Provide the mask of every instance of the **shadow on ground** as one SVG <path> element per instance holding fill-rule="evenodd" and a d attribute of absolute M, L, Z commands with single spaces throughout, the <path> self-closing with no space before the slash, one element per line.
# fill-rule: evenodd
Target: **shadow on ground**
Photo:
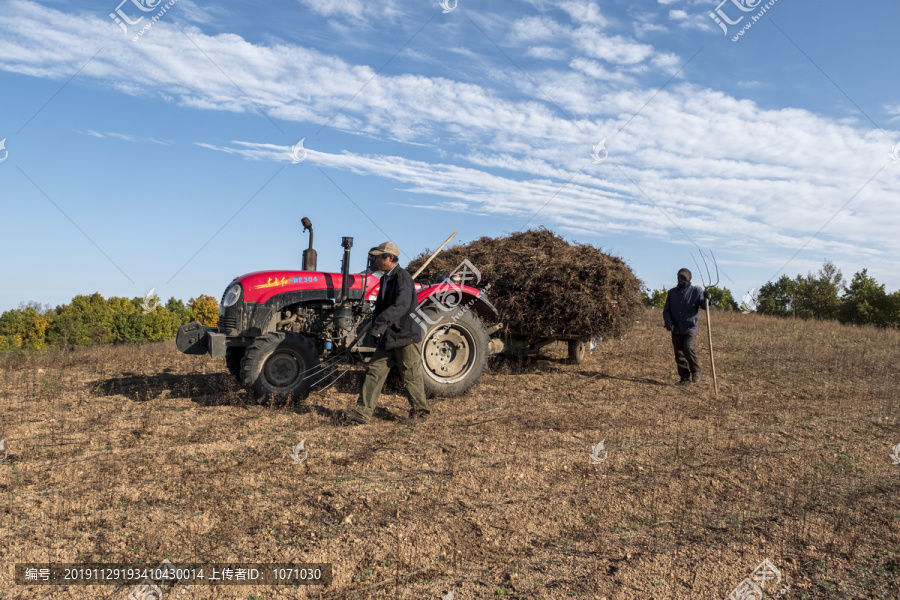
<path fill-rule="evenodd" d="M 635 383 L 662 386 L 669 386 L 673 383 L 659 381 L 654 379 L 634 377 L 621 377 L 595 371 L 580 371 L 579 374 L 586 377 L 596 379 L 605 379 L 623 381 L 627 381 Z"/>
<path fill-rule="evenodd" d="M 140 375 L 132 373 L 125 373 L 120 377 L 97 380 L 91 383 L 94 397 L 121 395 L 135 402 L 144 402 L 162 397 L 187 398 L 201 406 L 256 406 L 260 404 L 249 391 L 242 388 L 229 373 L 204 374 L 200 373 L 186 374 L 163 373 L 151 375 Z M 311 394 L 306 400 L 295 402 L 287 401 L 289 408 L 299 414 L 314 412 L 327 418 L 337 419 L 340 413 L 316 403 L 316 394 Z M 274 402 L 275 406 L 285 406 L 286 399 L 277 397 L 266 400 L 265 405 Z"/>

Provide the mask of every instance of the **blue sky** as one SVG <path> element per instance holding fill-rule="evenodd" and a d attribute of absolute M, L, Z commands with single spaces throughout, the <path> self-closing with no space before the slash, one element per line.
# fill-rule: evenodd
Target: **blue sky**
<path fill-rule="evenodd" d="M 900 85 L 893 51 L 899 3 L 880 0 L 858 7 L 834 1 L 777 0 L 754 22 L 767 3 L 758 0 L 530 1 L 454 2 L 382 0 L 290 0 L 276 4 L 144 0 L 14 1 L 0 2 L 0 216 L 1 311 L 30 300 L 57 305 L 81 293 L 139 297 L 154 288 L 161 297 L 219 296 L 234 276 L 256 270 L 299 267 L 305 243 L 300 217 L 314 221 L 320 270 L 340 270 L 340 236 L 355 237 L 353 270 L 364 269 L 364 251 L 388 238 L 399 244 L 405 261 L 457 231 L 460 242 L 541 226 L 623 257 L 650 288 L 674 285 L 674 274 L 701 248 L 717 256 L 723 282 L 737 297 L 780 274 L 815 272 L 827 258 L 849 276 L 863 268 L 892 291 L 900 287 L 897 259 L 900 254 Z M 709 15 L 716 8 L 733 22 L 726 35 Z"/>

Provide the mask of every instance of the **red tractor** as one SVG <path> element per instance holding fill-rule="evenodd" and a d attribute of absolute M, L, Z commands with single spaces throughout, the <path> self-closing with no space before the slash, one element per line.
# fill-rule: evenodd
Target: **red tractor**
<path fill-rule="evenodd" d="M 349 274 L 352 237 L 342 237 L 343 259 L 341 273 L 316 271 L 316 253 L 312 246 L 312 226 L 308 218 L 303 218 L 304 231 L 310 230 L 309 247 L 303 254 L 303 269 L 299 271 L 259 271 L 235 278 L 228 286 L 221 300 L 218 327 L 205 327 L 195 322 L 180 326 L 176 339 L 177 349 L 186 354 L 210 354 L 215 357 L 224 356 L 228 370 L 261 400 L 270 396 L 303 399 L 322 377 L 326 367 L 346 359 L 367 362 L 375 350 L 366 332 L 382 274 L 379 270 L 371 273 L 371 260 L 365 273 Z M 490 335 L 501 328 L 499 323 L 487 330 L 484 322 L 495 323 L 500 317 L 483 290 L 467 285 L 470 279 L 477 283 L 473 270 L 463 267 L 440 282 L 433 284 L 415 283 L 419 306 L 412 316 L 423 327 L 422 358 L 426 393 L 430 396 L 452 396 L 464 394 L 478 381 L 486 368 L 491 351 L 503 348 L 500 340 L 490 340 Z"/>

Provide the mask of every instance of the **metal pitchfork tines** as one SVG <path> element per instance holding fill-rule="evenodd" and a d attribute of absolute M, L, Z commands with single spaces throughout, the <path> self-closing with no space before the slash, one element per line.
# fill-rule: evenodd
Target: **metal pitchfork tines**
<path fill-rule="evenodd" d="M 364 326 L 358 335 L 347 347 L 342 353 L 336 355 L 318 367 L 309 370 L 313 373 L 305 378 L 318 377 L 309 387 L 314 388 L 335 374 L 337 376 L 328 383 L 315 391 L 322 393 L 334 385 L 339 380 L 351 370 L 350 366 L 356 363 L 351 352 L 353 348 L 368 332 L 371 327 L 371 321 L 368 324 Z M 348 365 L 346 369 L 341 370 L 341 366 Z"/>
<path fill-rule="evenodd" d="M 711 260 L 713 261 L 716 272 L 716 278 L 714 283 L 712 283 L 712 278 L 704 252 L 700 249 L 700 253 L 707 275 L 706 279 L 703 276 L 703 270 L 692 253 L 691 255 L 696 265 L 705 290 L 716 287 L 719 283 L 719 272 L 716 260 L 711 250 L 710 252 Z M 711 331 L 710 308 L 709 301 L 707 298 L 706 305 L 708 339 L 712 372 L 713 376 L 715 395 L 718 396 L 718 387 L 715 366 Z M 708 281 L 710 282 L 707 286 Z"/>
<path fill-rule="evenodd" d="M 692 258 L 696 265 L 704 288 L 714 288 L 718 286 L 719 282 L 719 272 L 716 260 L 711 250 L 710 252 L 711 260 L 713 261 L 716 274 L 715 282 L 707 284 L 707 281 L 713 282 L 705 255 L 701 250 L 700 252 L 701 258 L 702 258 L 707 275 L 706 279 L 703 276 L 703 271 L 700 267 L 699 263 L 696 261 L 696 257 L 691 253 Z"/>

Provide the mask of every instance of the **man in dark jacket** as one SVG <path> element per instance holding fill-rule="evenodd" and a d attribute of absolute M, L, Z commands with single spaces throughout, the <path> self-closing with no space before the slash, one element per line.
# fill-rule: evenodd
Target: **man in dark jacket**
<path fill-rule="evenodd" d="M 671 332 L 677 367 L 680 377 L 679 386 L 699 382 L 700 368 L 696 350 L 696 343 L 700 308 L 706 309 L 706 302 L 709 298 L 709 292 L 700 286 L 691 286 L 691 272 L 684 268 L 677 272 L 678 286 L 669 290 L 663 311 L 664 327 Z"/>
<path fill-rule="evenodd" d="M 422 330 L 411 317 L 418 305 L 413 281 L 410 273 L 398 265 L 399 250 L 393 242 L 385 242 L 369 253 L 374 259 L 376 268 L 384 273 L 380 281 L 380 287 L 376 299 L 369 333 L 376 342 L 376 351 L 368 365 L 364 382 L 355 408 L 344 412 L 344 416 L 353 423 L 367 424 L 375 411 L 383 385 L 392 367 L 397 366 L 404 383 L 411 406 L 408 422 L 414 423 L 426 420 L 429 413 L 424 389 L 421 352 Z"/>

